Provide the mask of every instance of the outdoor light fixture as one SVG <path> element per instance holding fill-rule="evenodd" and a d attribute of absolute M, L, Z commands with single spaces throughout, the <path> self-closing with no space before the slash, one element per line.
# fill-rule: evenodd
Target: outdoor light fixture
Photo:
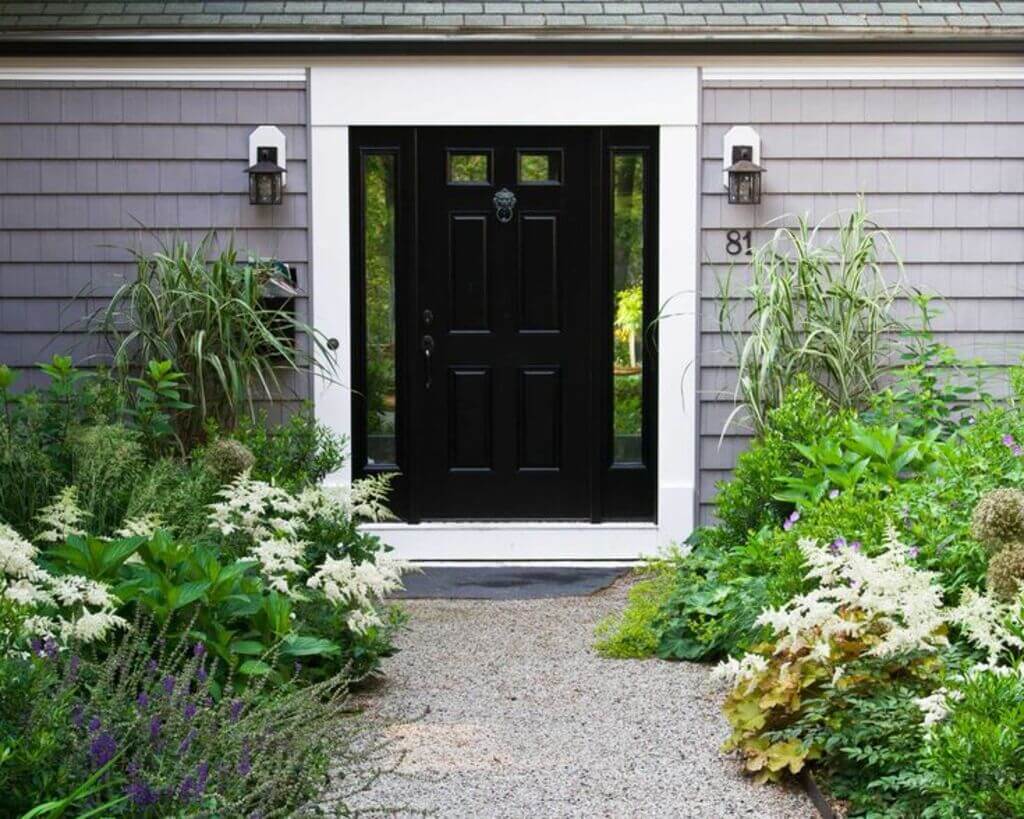
<path fill-rule="evenodd" d="M 728 192 L 728 200 L 730 204 L 759 204 L 761 199 L 761 175 L 765 172 L 760 163 L 760 138 L 754 130 L 747 126 L 734 126 L 723 138 L 723 183 Z"/>
<path fill-rule="evenodd" d="M 249 156 L 250 166 L 246 169 L 249 176 L 249 204 L 260 205 L 280 205 L 283 198 L 283 188 L 286 182 L 285 136 L 279 129 L 273 126 L 260 126 L 249 137 Z"/>

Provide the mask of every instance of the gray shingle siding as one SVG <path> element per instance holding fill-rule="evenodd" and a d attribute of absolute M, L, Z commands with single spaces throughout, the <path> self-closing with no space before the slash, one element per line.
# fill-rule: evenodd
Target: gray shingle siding
<path fill-rule="evenodd" d="M 296 267 L 301 289 L 308 291 L 308 234 L 306 96 L 305 84 L 149 85 L 6 83 L 0 86 L 0 245 L 0 361 L 25 369 L 57 352 L 71 352 L 80 361 L 103 349 L 83 331 L 82 320 L 134 272 L 126 247 L 151 248 L 155 239 L 147 231 L 174 231 L 193 241 L 214 227 L 224 243 L 233 238 L 236 247 L 278 258 Z M 246 168 L 249 132 L 268 121 L 279 125 L 287 136 L 288 184 L 282 206 L 257 208 L 248 203 Z M 309 394 L 302 378 L 292 386 L 303 396 Z M 304 297 L 297 306 L 303 316 L 309 309 Z"/>
<path fill-rule="evenodd" d="M 353 0 L 346 2 L 223 2 L 208 0 L 204 2 L 96 2 L 0 3 L 0 30 L 19 32 L 95 29 L 122 30 L 137 28 L 160 30 L 180 28 L 206 28 L 225 33 L 231 30 L 302 30 L 312 32 L 389 28 L 403 34 L 439 29 L 496 30 L 553 29 L 634 30 L 696 34 L 719 30 L 754 33 L 805 32 L 928 32 L 955 36 L 960 32 L 986 28 L 1001 31 L 1021 28 L 1022 2 L 931 2 L 776 2 L 772 0 L 751 0 L 747 2 L 690 2 L 594 0 L 567 0 L 563 2 L 403 2 L 399 0 Z"/>
<path fill-rule="evenodd" d="M 735 259 L 724 252 L 726 231 L 747 228 L 786 214 L 809 212 L 817 218 L 854 205 L 860 192 L 880 223 L 889 228 L 904 259 L 907 283 L 947 297 L 936 325 L 938 339 L 952 344 L 966 356 L 979 356 L 993 363 L 1013 363 L 1024 350 L 1024 131 L 1024 82 L 802 82 L 707 82 L 703 90 L 701 233 L 702 250 L 701 349 L 700 495 L 702 519 L 710 519 L 715 481 L 725 478 L 748 441 L 737 427 L 718 445 L 723 425 L 731 410 L 735 375 L 717 320 L 716 281 Z M 721 182 L 722 135 L 734 124 L 752 124 L 763 138 L 764 197 L 757 209 L 728 205 Z M 755 242 L 765 240 L 770 231 L 755 230 Z"/>

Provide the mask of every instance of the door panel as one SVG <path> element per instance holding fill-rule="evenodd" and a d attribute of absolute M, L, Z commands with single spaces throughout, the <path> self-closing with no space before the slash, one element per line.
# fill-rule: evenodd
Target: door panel
<path fill-rule="evenodd" d="M 591 130 L 579 128 L 424 128 L 417 136 L 419 237 L 417 371 L 414 380 L 416 471 L 412 485 L 422 519 L 589 519 L 592 514 L 592 460 L 588 329 L 591 298 Z M 520 182 L 520 157 L 542 157 L 532 161 L 528 181 Z M 503 212 L 494 201 L 499 191 L 514 198 L 514 205 Z M 487 157 L 458 167 L 452 166 L 452 157 Z"/>

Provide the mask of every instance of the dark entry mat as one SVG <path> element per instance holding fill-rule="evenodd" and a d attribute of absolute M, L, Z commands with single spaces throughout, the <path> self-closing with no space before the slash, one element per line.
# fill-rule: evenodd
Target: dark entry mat
<path fill-rule="evenodd" d="M 401 599 L 484 599 L 505 600 L 581 596 L 589 595 L 606 587 L 623 574 L 629 571 L 629 567 L 527 567 L 505 566 L 428 566 L 404 576 L 405 591 L 392 596 Z"/>

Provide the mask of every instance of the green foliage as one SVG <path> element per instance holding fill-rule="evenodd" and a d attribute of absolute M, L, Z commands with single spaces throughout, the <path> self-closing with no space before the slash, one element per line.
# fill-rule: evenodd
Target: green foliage
<path fill-rule="evenodd" d="M 184 461 L 169 457 L 158 460 L 149 467 L 132 489 L 126 517 L 135 518 L 155 514 L 179 539 L 196 542 L 208 540 L 210 536 L 208 521 L 209 507 L 217 498 L 216 493 L 221 487 L 221 482 L 198 461 Z"/>
<path fill-rule="evenodd" d="M 949 715 L 934 728 L 928 742 L 924 762 L 929 775 L 929 795 L 934 804 L 930 815 L 951 819 L 955 817 L 1019 817 L 1024 815 L 1024 754 L 1021 747 L 1024 734 L 1024 682 L 1016 673 L 1005 676 L 989 672 L 974 673 L 959 689 L 961 698 L 951 702 Z"/>
<path fill-rule="evenodd" d="M 184 446 L 175 431 L 174 420 L 177 414 L 194 408 L 182 398 L 185 375 L 174 370 L 172 361 L 149 361 L 141 378 L 129 378 L 127 382 L 135 387 L 134 403 L 127 411 L 134 421 L 151 455 L 161 453 L 169 441 L 174 441 L 180 449 Z"/>
<path fill-rule="evenodd" d="M 630 587 L 626 608 L 619 614 L 610 615 L 600 621 L 595 630 L 596 636 L 595 649 L 601 656 L 620 659 L 653 657 L 657 649 L 660 637 L 657 625 L 665 600 L 675 585 L 676 564 L 681 558 L 670 556 L 650 561 L 642 568 L 636 571 L 637 581 Z"/>
<path fill-rule="evenodd" d="M 914 699 L 931 693 L 935 684 L 934 675 L 905 674 L 874 686 L 827 687 L 817 696 L 804 703 L 801 715 L 784 736 L 801 738 L 812 747 L 819 749 L 818 776 L 831 794 L 849 803 L 849 816 L 896 817 L 911 819 L 922 816 L 931 800 L 923 790 L 925 775 L 922 768 L 925 737 L 921 710 Z"/>
<path fill-rule="evenodd" d="M 862 202 L 846 219 L 839 219 L 834 240 L 826 244 L 819 234 L 828 227 L 824 221 L 813 228 L 802 218 L 795 229 L 779 228 L 769 242 L 755 250 L 750 263 L 751 283 L 743 295 L 751 307 L 741 323 L 733 319 L 734 299 L 729 276 L 720 285 L 720 325 L 734 342 L 738 374 L 737 397 L 760 432 L 766 426 L 769 409 L 779 406 L 799 374 L 810 376 L 837 408 L 864 408 L 888 368 L 895 336 L 905 327 L 893 308 L 905 289 L 888 281 L 879 261 L 880 249 L 889 252 L 901 266 L 890 236 L 871 221 Z"/>
<path fill-rule="evenodd" d="M 818 439 L 808 444 L 793 443 L 805 461 L 798 476 L 780 475 L 777 480 L 781 488 L 775 498 L 802 507 L 817 504 L 831 491 L 843 492 L 851 490 L 864 480 L 870 480 L 877 486 L 888 489 L 912 474 L 927 473 L 934 461 L 934 445 L 940 431 L 937 426 L 917 438 L 901 434 L 897 423 L 888 427 L 870 426 L 853 421 L 840 434 Z"/>
<path fill-rule="evenodd" d="M 115 339 L 114 364 L 127 375 L 139 371 L 146 361 L 173 361 L 187 379 L 194 408 L 178 407 L 181 431 L 186 441 L 197 441 L 208 418 L 231 430 L 241 415 L 255 416 L 254 395 L 263 394 L 270 400 L 281 389 L 280 376 L 334 361 L 322 335 L 296 317 L 287 308 L 267 299 L 270 294 L 290 300 L 297 292 L 277 264 L 260 258 L 242 262 L 233 246 L 229 246 L 214 257 L 215 240 L 212 232 L 194 246 L 180 241 L 151 254 L 136 252 L 137 278 L 120 286 L 94 326 Z M 307 338 L 313 353 L 293 341 L 296 334 Z"/>
<path fill-rule="evenodd" d="M 250 449 L 255 459 L 252 474 L 257 479 L 272 482 L 292 491 L 321 482 L 327 475 L 340 469 L 344 461 L 345 440 L 317 420 L 309 406 L 289 416 L 283 424 L 271 426 L 263 414 L 255 420 L 243 419 L 232 436 Z"/>
<path fill-rule="evenodd" d="M 642 430 L 642 374 L 624 374 L 615 376 L 613 383 L 614 387 L 614 430 L 616 435 L 640 435 Z"/>
<path fill-rule="evenodd" d="M 75 429 L 68 435 L 67 448 L 72 460 L 71 481 L 79 490 L 79 500 L 82 507 L 88 514 L 97 533 L 111 532 L 123 518 L 128 507 L 133 488 L 141 476 L 145 464 L 143 450 L 137 433 L 119 424 L 106 424 Z"/>
<path fill-rule="evenodd" d="M 74 776 L 64 765 L 72 740 L 71 714 L 73 703 L 71 691 L 62 682 L 55 668 L 39 659 L 30 661 L 5 652 L 0 658 L 0 815 L 18 816 L 46 797 L 69 793 L 76 784 Z"/>
<path fill-rule="evenodd" d="M 791 504 L 780 502 L 776 497 L 779 476 L 790 475 L 801 457 L 795 444 L 811 442 L 831 434 L 845 424 L 848 416 L 843 413 L 832 413 L 822 393 L 805 376 L 798 376 L 795 385 L 779 406 L 768 413 L 764 431 L 739 458 L 731 481 L 721 484 L 716 499 L 716 511 L 727 542 L 737 546 L 751 533 L 768 524 L 778 524 L 789 510 Z"/>

